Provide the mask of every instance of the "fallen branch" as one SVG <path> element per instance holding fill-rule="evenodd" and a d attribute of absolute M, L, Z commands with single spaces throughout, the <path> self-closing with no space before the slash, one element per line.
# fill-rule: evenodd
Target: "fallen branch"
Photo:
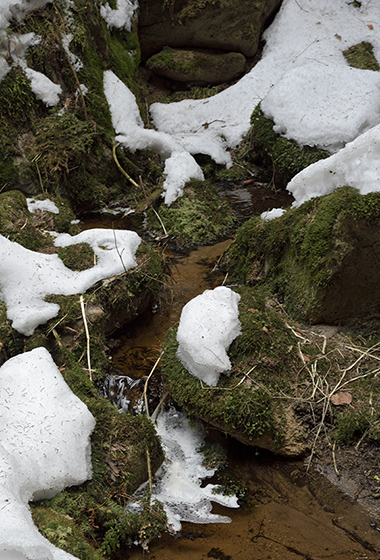
<path fill-rule="evenodd" d="M 148 383 L 156 368 L 164 352 L 164 350 L 162 350 L 153 367 L 150 373 L 145 382 L 143 396 L 145 404 L 146 412 L 147 416 L 150 417 L 149 412 L 147 396 L 147 391 Z"/>
<path fill-rule="evenodd" d="M 87 343 L 87 359 L 89 375 L 90 380 L 92 381 L 92 373 L 90 355 L 90 337 L 85 312 L 83 295 L 81 293 L 80 298 L 80 302 L 82 314 L 84 325 Z"/>
<path fill-rule="evenodd" d="M 113 145 L 113 157 L 116 164 L 118 168 L 122 173 L 135 187 L 139 189 L 141 188 L 139 184 L 123 169 L 119 162 L 117 158 L 116 152 L 116 148 L 121 144 L 117 143 Z"/>

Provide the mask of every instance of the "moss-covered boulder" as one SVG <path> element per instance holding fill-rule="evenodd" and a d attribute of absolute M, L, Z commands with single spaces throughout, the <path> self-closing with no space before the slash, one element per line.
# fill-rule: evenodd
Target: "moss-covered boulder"
<path fill-rule="evenodd" d="M 273 169 L 273 178 L 272 180 L 277 187 L 285 187 L 292 177 L 305 168 L 319 160 L 327 157 L 331 154 L 324 150 L 318 148 L 307 146 L 302 146 L 294 141 L 281 136 L 274 131 L 274 122 L 265 116 L 259 104 L 252 113 L 251 118 L 251 128 L 245 141 L 245 149 L 247 152 L 247 144 L 249 141 L 249 156 L 253 161 Z"/>
<path fill-rule="evenodd" d="M 327 196 L 312 199 L 298 208 L 289 210 L 281 217 L 271 221 L 264 221 L 260 218 L 252 218 L 238 230 L 235 241 L 229 250 L 228 265 L 231 277 L 248 285 L 267 284 L 283 301 L 288 312 L 292 315 L 312 323 L 336 323 L 355 317 L 365 317 L 377 312 L 380 304 L 380 238 L 379 234 L 380 218 L 380 193 L 371 193 L 363 196 L 356 189 L 344 187 Z"/>
<path fill-rule="evenodd" d="M 166 47 L 161 51 L 149 59 L 146 64 L 149 69 L 155 74 L 166 77 L 178 82 L 202 85 L 215 85 L 230 81 L 236 78 L 244 72 L 246 63 L 245 57 L 240 53 L 228 53 L 216 54 L 184 49 L 173 49 Z"/>
<path fill-rule="evenodd" d="M 281 4 L 281 0 L 217 0 L 140 0 L 139 5 L 140 10 L 139 19 L 139 36 L 143 61 L 158 52 L 165 46 L 210 49 L 215 49 L 225 52 L 239 52 L 248 57 L 253 57 L 257 51 L 261 34 L 267 20 L 271 17 Z"/>
<path fill-rule="evenodd" d="M 232 368 L 229 376 L 222 375 L 216 387 L 210 387 L 188 372 L 176 356 L 178 345 L 176 338 L 176 328 L 172 328 L 167 334 L 164 345 L 165 351 L 162 358 L 163 371 L 167 379 L 170 392 L 175 402 L 191 416 L 202 420 L 246 444 L 260 447 L 288 457 L 298 457 L 304 455 L 308 447 L 307 435 L 292 409 L 292 401 L 280 397 L 292 390 L 299 367 L 299 358 L 295 349 L 296 339 L 285 323 L 283 318 L 273 308 L 266 292 L 262 290 L 242 288 L 233 288 L 242 295 L 239 304 L 239 317 L 243 331 L 231 344 L 228 354 L 231 360 Z"/>

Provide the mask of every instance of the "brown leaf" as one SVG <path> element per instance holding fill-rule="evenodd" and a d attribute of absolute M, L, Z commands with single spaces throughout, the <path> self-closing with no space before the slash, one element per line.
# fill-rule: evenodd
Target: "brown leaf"
<path fill-rule="evenodd" d="M 259 310 L 254 308 L 249 309 L 249 311 L 253 313 L 258 313 Z"/>
<path fill-rule="evenodd" d="M 347 392 L 341 392 L 333 394 L 330 398 L 330 400 L 333 405 L 340 405 L 351 404 L 352 400 L 352 396 L 351 393 Z"/>
<path fill-rule="evenodd" d="M 335 37 L 339 40 L 341 40 L 343 38 L 338 34 L 336 32 Z"/>
<path fill-rule="evenodd" d="M 374 28 L 372 24 L 368 24 L 367 27 L 371 30 L 375 29 Z"/>

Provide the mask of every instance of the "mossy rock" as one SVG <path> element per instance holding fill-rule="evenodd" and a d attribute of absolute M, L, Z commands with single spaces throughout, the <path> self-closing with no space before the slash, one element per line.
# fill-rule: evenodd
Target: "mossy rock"
<path fill-rule="evenodd" d="M 141 0 L 139 4 L 139 34 L 143 61 L 158 52 L 165 46 L 207 49 L 225 52 L 239 52 L 248 57 L 253 57 L 257 51 L 262 32 L 267 22 L 281 5 L 279 0 L 221 0 L 183 0 L 179 1 L 165 0 Z"/>
<path fill-rule="evenodd" d="M 232 278 L 249 285 L 258 284 L 268 285 L 281 299 L 291 315 L 312 323 L 336 323 L 356 317 L 364 317 L 376 312 L 380 304 L 379 259 L 380 193 L 371 193 L 363 196 L 355 188 L 343 187 L 329 195 L 310 200 L 298 208 L 289 210 L 281 217 L 271 221 L 264 221 L 260 218 L 252 218 L 239 229 L 228 254 L 228 267 Z"/>
<path fill-rule="evenodd" d="M 277 134 L 273 128 L 274 124 L 272 120 L 267 118 L 264 114 L 259 104 L 252 113 L 251 118 L 251 128 L 247 136 L 249 140 L 252 160 L 257 161 L 273 168 L 273 178 L 274 182 L 277 187 L 285 187 L 292 177 L 305 168 L 319 160 L 327 157 L 331 154 L 324 150 L 318 148 L 307 146 L 302 146 L 293 140 L 290 140 Z"/>
<path fill-rule="evenodd" d="M 172 49 L 166 46 L 162 51 L 149 59 L 146 64 L 151 71 L 156 74 L 183 83 L 190 83 L 202 85 L 216 85 L 224 82 L 228 82 L 236 78 L 244 72 L 246 63 L 245 57 L 240 53 L 227 53 L 217 54 L 181 49 Z"/>
<path fill-rule="evenodd" d="M 228 352 L 232 366 L 230 374 L 221 376 L 216 387 L 210 387 L 188 372 L 176 356 L 178 345 L 176 338 L 176 328 L 169 329 L 164 342 L 164 353 L 162 359 L 162 368 L 174 401 L 192 417 L 199 418 L 246 444 L 260 447 L 282 455 L 291 457 L 302 456 L 307 451 L 307 443 L 304 430 L 297 420 L 289 402 L 278 397 L 281 393 L 289 390 L 294 383 L 295 373 L 299 370 L 298 355 L 293 351 L 296 340 L 278 313 L 272 308 L 266 291 L 261 289 L 237 288 L 233 289 L 242 295 L 239 304 L 239 317 L 243 332 L 233 341 Z"/>
<path fill-rule="evenodd" d="M 135 27 L 129 33 L 124 29 L 109 29 L 100 12 L 100 5 L 79 0 L 73 8 L 58 2 L 54 7 L 50 4 L 26 16 L 21 24 L 15 21 L 9 30 L 16 33 L 36 32 L 41 40 L 29 48 L 26 56 L 29 67 L 44 74 L 61 87 L 62 93 L 57 107 L 46 107 L 42 101 L 36 100 L 24 71 L 15 65 L 0 84 L 0 186 L 2 190 L 19 189 L 33 195 L 40 191 L 69 198 L 77 214 L 99 210 L 117 199 L 128 197 L 130 206 L 141 194 L 128 181 L 115 163 L 112 152 L 114 133 L 108 104 L 103 90 L 103 72 L 110 68 L 135 94 L 143 116 L 147 116 L 146 106 L 140 99 L 141 86 L 137 73 L 140 61 L 139 43 Z M 120 157 L 120 164 L 138 180 L 140 175 L 144 177 L 146 193 L 157 183 L 157 165 L 152 176 L 150 158 L 130 153 Z M 66 37 L 71 37 L 69 49 L 84 65 L 80 67 L 71 62 L 63 46 Z"/>
<path fill-rule="evenodd" d="M 234 221 L 233 213 L 227 202 L 222 199 L 215 185 L 208 181 L 191 180 L 187 183 L 182 196 L 169 206 L 161 204 L 157 211 L 165 228 L 166 233 L 170 236 L 175 243 L 183 247 L 211 244 L 229 233 L 233 227 Z M 148 221 L 148 229 L 152 230 L 162 238 L 164 232 L 161 224 L 154 211 L 150 209 L 147 213 Z"/>
<path fill-rule="evenodd" d="M 380 67 L 378 62 L 374 54 L 373 49 L 373 45 L 368 42 L 364 41 L 343 51 L 343 54 L 349 65 L 353 67 L 366 70 L 379 71 Z"/>

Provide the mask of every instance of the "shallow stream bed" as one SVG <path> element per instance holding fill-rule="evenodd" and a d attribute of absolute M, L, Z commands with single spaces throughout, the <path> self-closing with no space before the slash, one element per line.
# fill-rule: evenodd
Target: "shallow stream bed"
<path fill-rule="evenodd" d="M 212 430 L 209 434 L 212 440 L 219 442 L 227 449 L 229 468 L 247 493 L 240 509 L 231 509 L 216 505 L 212 512 L 231 517 L 232 523 L 199 525 L 191 523 L 183 523 L 182 531 L 174 536 L 167 534 L 150 545 L 150 552 L 145 552 L 139 547 L 121 550 L 114 559 L 136 560 L 147 558 L 154 560 L 198 560 L 212 558 L 223 560 L 258 560 L 271 559 L 294 560 L 302 558 L 309 560 L 332 559 L 337 560 L 376 559 L 380 558 L 380 521 L 326 478 L 311 468 L 307 473 L 303 462 L 286 461 L 245 446 Z M 182 307 L 190 298 L 223 281 L 223 275 L 209 275 L 230 241 L 226 241 L 211 247 L 200 247 L 186 257 L 174 259 L 171 270 L 173 282 L 172 305 L 163 306 L 158 312 L 139 320 L 122 337 L 122 344 L 113 356 L 113 365 L 128 375 L 145 375 L 149 372 L 146 362 L 141 360 L 151 353 L 151 362 L 157 355 L 160 343 L 167 329 L 178 321 Z"/>
<path fill-rule="evenodd" d="M 113 555 L 113 560 L 137 560 L 149 558 L 153 560 L 201 560 L 211 558 L 222 560 L 328 560 L 380 559 L 380 517 L 378 512 L 365 509 L 359 502 L 319 473 L 312 469 L 307 472 L 303 462 L 281 460 L 254 448 L 245 446 L 211 429 L 208 437 L 225 447 L 228 458 L 228 468 L 241 486 L 245 487 L 246 494 L 239 510 L 215 505 L 212 512 L 232 518 L 230 524 L 204 524 L 183 523 L 181 531 L 174 535 L 167 533 L 149 545 L 148 553 L 139 546 L 121 549 Z M 178 322 L 183 304 L 208 288 L 212 288 L 226 280 L 218 270 L 218 262 L 231 241 L 227 240 L 210 247 L 200 247 L 186 256 L 167 254 L 170 265 L 170 276 L 163 299 L 155 311 L 144 314 L 120 334 L 111 360 L 112 370 L 117 377 L 125 375 L 137 380 L 147 376 L 159 353 L 162 340 L 167 329 Z M 115 228 L 134 228 L 134 224 L 115 221 Z M 108 218 L 104 226 L 109 227 Z"/>

